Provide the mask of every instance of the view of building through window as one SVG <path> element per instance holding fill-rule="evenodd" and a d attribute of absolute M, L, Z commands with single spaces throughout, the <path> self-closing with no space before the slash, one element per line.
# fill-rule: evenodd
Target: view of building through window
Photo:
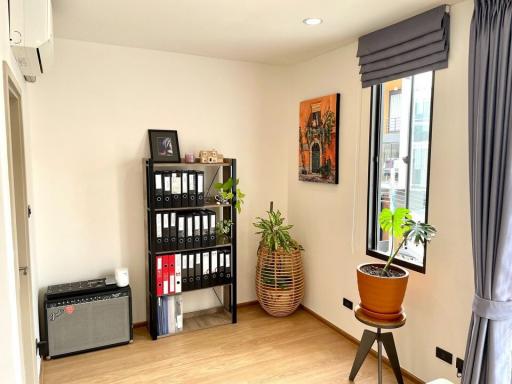
<path fill-rule="evenodd" d="M 379 147 L 378 151 L 379 157 L 377 175 L 378 181 L 375 192 L 377 196 L 377 205 L 376 215 L 384 208 L 409 207 L 414 220 L 425 221 L 426 216 L 430 122 L 432 87 L 432 71 L 422 74 L 387 82 L 378 87 L 381 93 Z M 408 244 L 397 258 L 422 266 L 424 257 L 424 247 L 417 247 L 412 244 Z M 389 254 L 391 244 L 388 239 L 388 235 L 376 227 L 377 252 Z M 374 220 L 376 224 L 378 227 L 378 220 Z"/>

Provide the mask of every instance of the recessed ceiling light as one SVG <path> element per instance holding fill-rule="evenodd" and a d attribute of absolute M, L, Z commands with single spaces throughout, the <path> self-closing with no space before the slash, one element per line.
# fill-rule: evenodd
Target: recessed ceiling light
<path fill-rule="evenodd" d="M 323 21 L 322 19 L 318 18 L 307 18 L 303 20 L 303 23 L 307 25 L 318 25 L 322 23 Z"/>

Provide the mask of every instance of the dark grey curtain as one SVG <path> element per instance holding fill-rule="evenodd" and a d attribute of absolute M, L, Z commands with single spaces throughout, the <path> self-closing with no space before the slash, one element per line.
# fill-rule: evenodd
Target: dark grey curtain
<path fill-rule="evenodd" d="M 469 132 L 471 217 L 475 288 L 475 296 L 462 382 L 466 384 L 512 384 L 512 50 L 512 0 L 475 0 L 475 7 L 471 25 L 469 67 Z"/>

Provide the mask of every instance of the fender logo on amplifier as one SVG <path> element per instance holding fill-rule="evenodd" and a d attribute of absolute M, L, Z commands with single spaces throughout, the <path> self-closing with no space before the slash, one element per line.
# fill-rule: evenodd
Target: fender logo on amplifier
<path fill-rule="evenodd" d="M 63 314 L 64 310 L 60 308 L 50 314 L 49 319 L 50 321 L 54 321 Z"/>

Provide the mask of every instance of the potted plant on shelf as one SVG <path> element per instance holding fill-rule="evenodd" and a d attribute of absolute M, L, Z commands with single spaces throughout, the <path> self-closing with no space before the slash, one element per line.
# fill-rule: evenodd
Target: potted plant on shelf
<path fill-rule="evenodd" d="M 293 226 L 284 224 L 285 219 L 279 211 L 273 211 L 273 202 L 271 202 L 267 220 L 259 217 L 253 225 L 260 230 L 256 233 L 261 235 L 261 240 L 257 251 L 258 257 L 256 272 L 256 292 L 259 303 L 268 314 L 278 317 L 288 316 L 297 309 L 304 296 L 304 271 L 301 254 L 302 246 L 290 236 L 289 231 Z"/>
<path fill-rule="evenodd" d="M 436 233 L 436 229 L 432 225 L 413 220 L 408 208 L 398 208 L 393 211 L 384 207 L 379 216 L 379 223 L 382 230 L 389 233 L 391 245 L 389 257 L 386 264 L 378 263 L 367 263 L 357 266 L 357 275 L 358 287 L 361 301 L 360 308 L 370 316 L 381 319 L 395 319 L 401 316 L 402 305 L 406 290 L 409 274 L 406 270 L 392 264 L 399 251 L 411 241 L 416 245 L 424 245 L 429 242 Z M 398 242 L 395 248 L 395 238 Z"/>

